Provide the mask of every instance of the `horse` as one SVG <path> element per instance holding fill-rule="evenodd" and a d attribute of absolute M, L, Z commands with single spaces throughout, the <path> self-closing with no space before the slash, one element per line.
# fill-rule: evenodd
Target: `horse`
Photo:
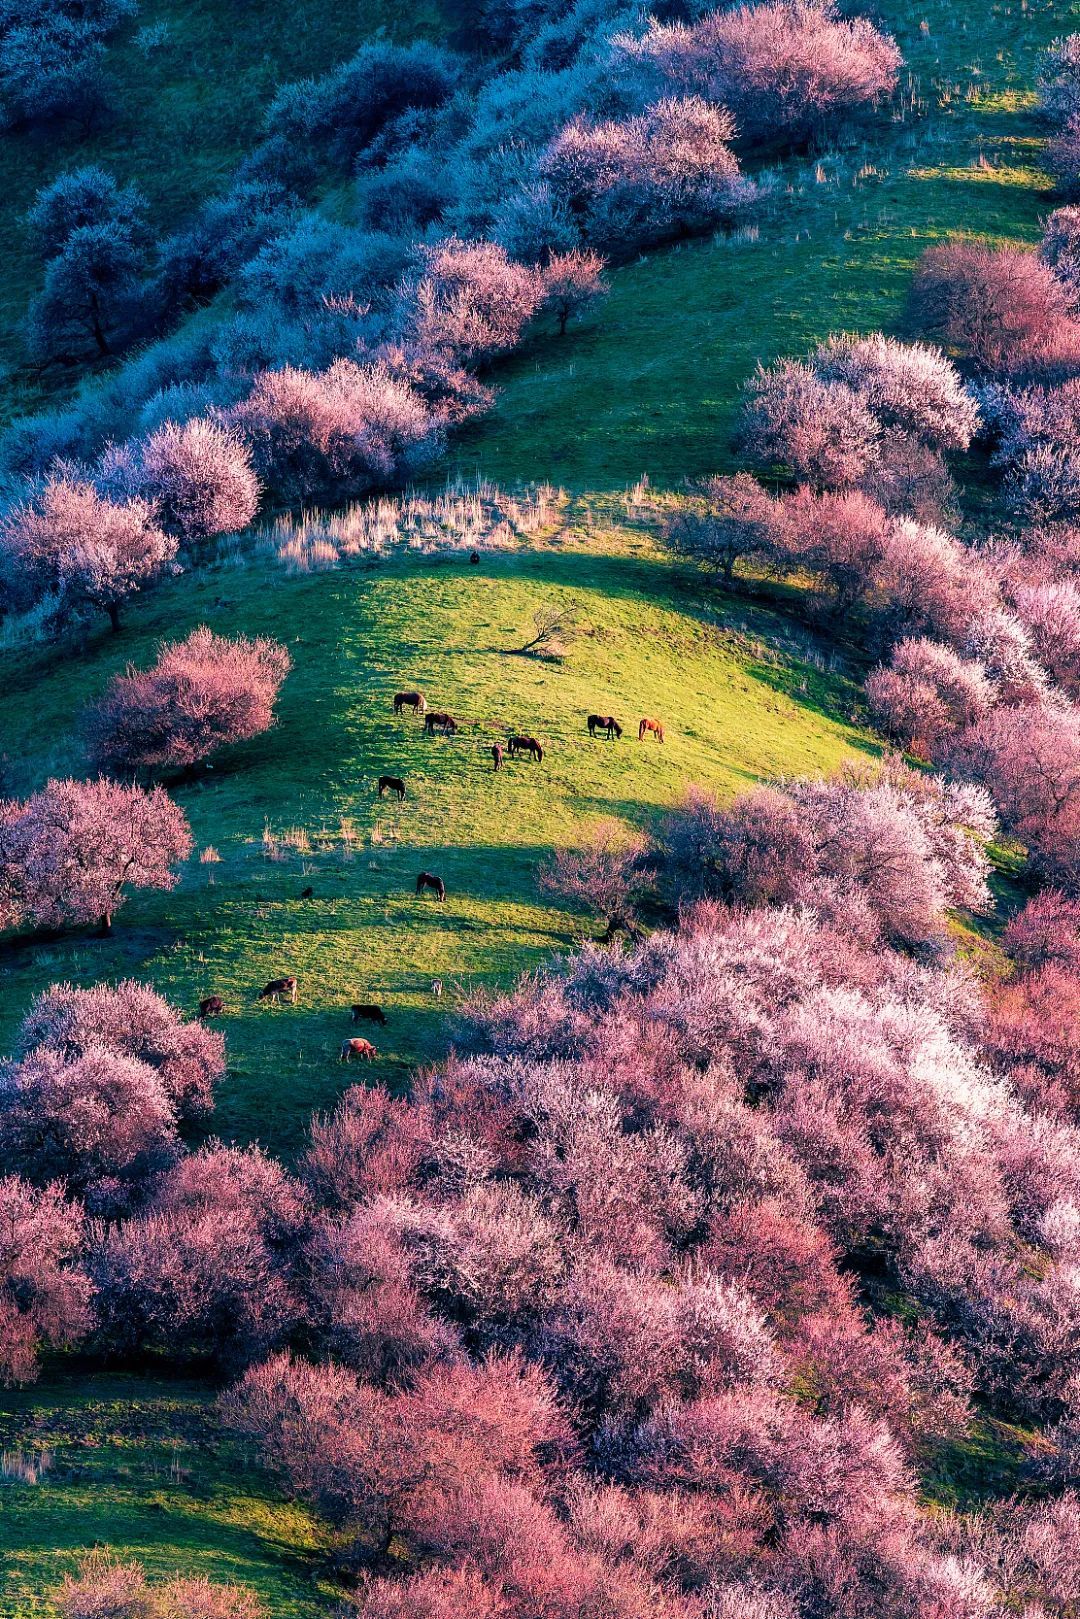
<path fill-rule="evenodd" d="M 504 751 L 502 746 L 498 743 L 493 743 L 491 750 L 493 761 L 493 768 L 496 773 L 502 766 L 504 758 Z"/>
<path fill-rule="evenodd" d="M 291 1004 L 295 1005 L 297 1000 L 297 980 L 295 976 L 290 975 L 268 982 L 258 995 L 257 1000 L 270 1000 L 275 1003 L 279 1002 L 282 996 L 288 996 Z"/>
<path fill-rule="evenodd" d="M 411 708 L 413 712 L 422 714 L 426 712 L 426 702 L 423 694 L 418 691 L 406 691 L 397 693 L 393 700 L 393 710 L 396 715 L 400 714 L 404 708 Z"/>
<path fill-rule="evenodd" d="M 314 891 L 312 886 L 309 885 L 301 891 L 300 896 L 301 899 L 310 899 L 314 897 Z"/>
<path fill-rule="evenodd" d="M 406 794 L 405 782 L 401 779 L 386 775 L 378 777 L 378 795 L 380 799 L 388 789 L 397 793 L 399 801 L 404 801 Z"/>
<path fill-rule="evenodd" d="M 362 1004 L 358 1003 L 351 1006 L 351 1022 L 370 1021 L 382 1026 L 386 1026 L 387 1020 L 386 1015 L 379 1006 L 371 1004 Z"/>
<path fill-rule="evenodd" d="M 645 717 L 640 720 L 639 727 L 639 742 L 644 739 L 647 733 L 653 733 L 659 743 L 663 743 L 665 739 L 664 734 L 664 728 L 661 722 L 655 718 Z"/>
<path fill-rule="evenodd" d="M 592 714 L 587 717 L 587 724 L 590 737 L 595 737 L 597 730 L 606 730 L 609 739 L 622 737 L 622 728 L 613 716 L 604 716 L 596 714 Z"/>
<path fill-rule="evenodd" d="M 354 1056 L 360 1060 L 372 1061 L 377 1055 L 377 1049 L 370 1041 L 360 1038 L 351 1038 L 345 1040 L 340 1048 L 339 1061 L 349 1062 Z"/>
<path fill-rule="evenodd" d="M 441 728 L 444 735 L 457 733 L 457 723 L 448 712 L 426 712 L 425 723 L 425 731 L 429 734 L 434 734 L 435 728 Z"/>
<path fill-rule="evenodd" d="M 527 753 L 538 762 L 543 762 L 543 750 L 541 744 L 534 738 L 522 735 L 513 735 L 508 738 L 508 749 L 511 757 L 516 757 L 520 753 Z"/>
<path fill-rule="evenodd" d="M 470 552 L 469 561 L 470 565 L 479 565 L 480 561 L 480 556 L 478 551 L 474 549 Z"/>
<path fill-rule="evenodd" d="M 446 891 L 445 884 L 441 878 L 427 872 L 421 872 L 417 878 L 415 891 L 417 896 L 422 896 L 425 890 L 433 890 L 439 902 L 445 900 Z"/>
<path fill-rule="evenodd" d="M 443 983 L 441 979 L 433 979 L 431 989 L 432 994 L 435 999 L 441 999 L 443 992 Z"/>
<path fill-rule="evenodd" d="M 222 1014 L 225 1008 L 223 998 L 217 995 L 211 995 L 199 1001 L 198 1006 L 198 1018 L 204 1019 Z"/>

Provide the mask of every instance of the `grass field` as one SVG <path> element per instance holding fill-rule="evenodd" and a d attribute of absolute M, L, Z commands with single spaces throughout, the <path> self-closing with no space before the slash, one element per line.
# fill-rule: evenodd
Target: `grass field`
<path fill-rule="evenodd" d="M 113 941 L 81 937 L 3 955 L 0 1050 L 32 995 L 51 981 L 139 973 L 185 1008 L 212 991 L 226 998 L 230 1072 L 213 1127 L 288 1151 L 312 1110 L 332 1100 L 349 1076 L 336 1060 L 351 1000 L 378 1001 L 388 1010 L 377 1073 L 394 1084 L 445 1046 L 446 1022 L 458 989 L 507 977 L 570 945 L 582 921 L 539 893 L 535 869 L 554 847 L 602 816 L 649 824 L 694 780 L 727 792 L 765 775 L 827 772 L 869 739 L 849 722 L 855 687 L 798 659 L 790 624 L 737 598 L 706 598 L 696 575 L 681 575 L 645 538 L 576 513 L 562 533 L 530 550 L 486 553 L 481 569 L 455 563 L 386 562 L 373 570 L 290 578 L 268 563 L 183 581 L 146 599 L 121 637 L 100 636 L 80 661 L 8 660 L 5 741 L 13 789 L 24 793 L 53 773 L 85 768 L 70 741 L 81 708 L 126 661 L 148 662 L 157 639 L 205 622 L 215 628 L 283 636 L 295 658 L 276 728 L 176 795 L 192 821 L 198 851 L 212 845 L 220 860 L 190 862 L 175 893 L 136 895 L 121 913 Z M 506 654 L 527 639 L 534 608 L 553 599 L 574 604 L 585 631 L 559 663 Z M 457 738 L 423 737 L 421 722 L 390 712 L 394 690 L 415 685 L 462 722 Z M 489 745 L 511 728 L 535 733 L 548 751 L 542 765 L 510 761 L 494 776 Z M 286 971 L 299 975 L 302 1001 L 296 1011 L 254 1005 L 261 983 Z M 622 716 L 627 733 L 619 744 L 588 740 L 584 716 L 597 709 Z M 420 869 L 441 873 L 449 889 L 445 906 L 411 893 Z M 666 745 L 637 744 L 636 721 L 644 713 L 660 714 L 669 729 Z M 384 772 L 406 777 L 409 796 L 403 805 L 374 797 L 375 779 Z M 441 1003 L 430 995 L 434 977 L 447 984 Z"/>
<path fill-rule="evenodd" d="M 319 1579 L 326 1534 L 302 1507 L 275 1499 L 244 1453 L 219 1440 L 211 1392 L 196 1382 L 116 1374 L 88 1377 L 70 1372 L 52 1379 L 45 1391 L 0 1392 L 0 1614 L 5 1619 L 26 1619 L 52 1611 L 42 1595 L 97 1544 L 110 1543 L 141 1559 L 154 1578 L 181 1572 L 243 1582 L 258 1591 L 273 1619 L 314 1619 L 333 1592 Z M 20 1464 L 29 1461 L 43 1468 L 36 1481 L 19 1479 Z"/>

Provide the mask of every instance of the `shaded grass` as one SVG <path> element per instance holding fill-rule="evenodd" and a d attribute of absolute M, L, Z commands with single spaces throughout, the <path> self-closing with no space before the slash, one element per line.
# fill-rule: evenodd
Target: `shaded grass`
<path fill-rule="evenodd" d="M 178 582 L 140 602 L 122 636 L 99 635 L 81 658 L 57 662 L 29 655 L 0 664 L 9 694 L 2 727 L 12 792 L 25 793 L 53 774 L 86 769 L 73 738 L 80 710 L 126 662 L 148 663 L 157 640 L 205 622 L 218 631 L 277 634 L 287 640 L 296 666 L 284 689 L 278 726 L 175 794 L 191 820 L 198 851 L 213 846 L 216 862 L 190 861 L 174 893 L 135 895 L 123 909 L 112 941 L 79 936 L 1 954 L 0 1052 L 8 1045 L 31 997 L 54 980 L 143 975 L 184 1009 L 212 991 L 225 997 L 230 1071 L 213 1124 L 216 1132 L 287 1151 L 296 1146 L 312 1108 L 326 1106 L 356 1072 L 336 1060 L 352 1000 L 380 1002 L 390 1023 L 377 1033 L 379 1077 L 396 1086 L 414 1065 L 444 1051 L 453 1002 L 471 986 L 501 982 L 571 944 L 589 922 L 539 893 L 535 871 L 557 843 L 570 842 L 600 816 L 651 826 L 693 781 L 727 794 L 763 776 L 828 772 L 873 742 L 852 718 L 857 697 L 853 683 L 806 660 L 806 641 L 780 616 L 737 597 L 713 596 L 627 529 L 599 527 L 519 552 L 486 554 L 481 569 L 455 563 L 389 562 L 377 570 L 289 578 L 267 563 Z M 561 663 L 505 654 L 525 639 L 534 609 L 555 600 L 574 604 L 585 631 Z M 424 737 L 421 722 L 391 714 L 393 691 L 416 685 L 461 722 L 457 738 Z M 545 762 L 509 761 L 497 777 L 491 770 L 490 743 L 512 729 L 536 734 L 545 745 Z M 300 1007 L 275 1009 L 254 1002 L 261 984 L 288 971 L 300 977 Z M 615 712 L 627 727 L 620 743 L 589 740 L 584 719 L 589 711 Z M 667 744 L 637 743 L 636 721 L 645 712 L 664 718 Z M 407 778 L 406 803 L 375 798 L 375 781 L 384 772 Z M 444 876 L 446 905 L 412 892 L 421 868 Z M 436 977 L 447 986 L 441 1002 L 430 991 Z"/>
<path fill-rule="evenodd" d="M 0 1391 L 0 1449 L 48 1459 L 36 1484 L 0 1477 L 0 1617 L 26 1619 L 55 1612 L 45 1594 L 96 1545 L 108 1543 L 121 1555 L 140 1559 L 155 1580 L 181 1573 L 248 1584 L 261 1596 L 272 1619 L 313 1619 L 333 1594 L 320 1573 L 328 1536 L 303 1506 L 275 1499 L 245 1450 L 220 1437 L 212 1392 L 195 1381 L 119 1374 L 53 1376 L 45 1388 L 23 1392 Z"/>

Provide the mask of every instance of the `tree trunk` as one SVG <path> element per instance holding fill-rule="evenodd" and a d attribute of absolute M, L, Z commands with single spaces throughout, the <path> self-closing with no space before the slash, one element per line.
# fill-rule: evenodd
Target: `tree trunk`
<path fill-rule="evenodd" d="M 568 308 L 564 307 L 559 310 L 558 318 L 559 322 L 559 335 L 564 336 L 566 332 L 570 312 Z"/>
<path fill-rule="evenodd" d="M 100 355 L 105 356 L 111 352 L 105 334 L 101 319 L 99 302 L 96 294 L 92 294 L 90 304 L 93 335 Z"/>
<path fill-rule="evenodd" d="M 114 601 L 106 604 L 106 610 L 110 623 L 113 632 L 120 632 L 121 626 L 119 608 L 119 603 Z"/>
<path fill-rule="evenodd" d="M 112 933 L 112 921 L 111 912 L 107 912 L 102 917 L 99 932 L 99 936 L 103 938 L 111 937 Z"/>

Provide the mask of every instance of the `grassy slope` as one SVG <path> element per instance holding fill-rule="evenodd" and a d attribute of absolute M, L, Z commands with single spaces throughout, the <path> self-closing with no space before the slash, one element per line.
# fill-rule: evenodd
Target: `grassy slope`
<path fill-rule="evenodd" d="M 1078 26 L 1079 6 L 1060 0 L 917 0 L 886 0 L 876 9 L 902 44 L 922 110 L 919 117 L 886 130 L 858 151 L 808 167 L 791 192 L 785 181 L 754 242 L 700 242 L 652 256 L 614 274 L 611 294 L 577 334 L 517 357 L 501 368 L 497 409 L 465 437 L 454 458 L 461 471 L 504 481 L 542 477 L 575 489 L 617 489 L 645 474 L 662 486 L 730 466 L 730 433 L 741 384 L 757 363 L 780 353 L 800 353 L 833 330 L 892 328 L 900 316 L 913 265 L 926 246 L 956 230 L 1031 241 L 1049 207 L 1030 97 L 1038 53 L 1052 37 Z"/>
<path fill-rule="evenodd" d="M 152 1576 L 166 1578 L 178 1571 L 249 1584 L 261 1595 L 273 1619 L 315 1619 L 331 1592 L 319 1583 L 319 1561 L 326 1535 L 301 1507 L 275 1499 L 244 1453 L 219 1443 L 212 1398 L 200 1384 L 112 1374 L 88 1380 L 71 1374 L 51 1380 L 46 1401 L 39 1392 L 0 1393 L 0 1449 L 53 1457 L 38 1483 L 0 1482 L 0 1617 L 25 1619 L 52 1611 L 41 1596 L 94 1543 L 109 1543 L 144 1561 Z"/>
<path fill-rule="evenodd" d="M 23 369 L 22 325 L 28 301 L 40 283 L 41 265 L 28 246 L 23 220 L 37 190 L 65 169 L 89 162 L 102 163 L 122 180 L 134 180 L 149 199 L 151 225 L 165 236 L 205 197 L 222 189 L 259 134 L 263 112 L 280 84 L 327 70 L 375 33 L 398 39 L 441 33 L 438 0 L 410 0 L 407 9 L 385 0 L 310 0 L 288 8 L 273 0 L 139 0 L 139 16 L 115 36 L 106 53 L 107 108 L 88 135 L 72 123 L 5 134 L 0 146 L 0 417 L 33 410 L 69 389 L 74 378 L 59 370 L 38 378 Z M 139 46 L 140 30 L 165 27 L 164 41 L 148 52 Z"/>
<path fill-rule="evenodd" d="M 602 530 L 590 541 L 579 533 L 535 550 L 486 555 L 482 568 L 410 563 L 297 579 L 252 568 L 179 584 L 147 600 L 122 638 L 101 637 L 82 665 L 21 666 L 5 716 L 5 742 L 20 791 L 80 764 L 68 742 L 81 704 L 127 661 L 146 662 L 156 639 L 204 621 L 216 628 L 286 635 L 295 660 L 276 729 L 178 797 L 191 818 L 198 847 L 215 846 L 220 863 L 191 862 L 177 893 L 134 897 L 122 914 L 112 943 L 85 939 L 8 954 L 0 1017 L 0 1051 L 32 993 L 52 980 L 143 973 L 182 1006 L 213 990 L 226 997 L 231 1073 L 215 1122 L 217 1129 L 288 1150 L 312 1108 L 330 1102 L 348 1076 L 336 1061 L 351 999 L 384 1003 L 391 1023 L 379 1036 L 381 1073 L 392 1083 L 443 1047 L 452 986 L 508 976 L 572 942 L 576 919 L 538 893 L 534 869 L 555 844 L 600 815 L 647 823 L 693 779 L 727 791 L 763 774 L 828 771 L 863 738 L 850 727 L 851 688 L 773 647 L 784 623 L 740 604 L 708 604 L 643 542 Z M 526 638 L 533 609 L 552 598 L 573 600 L 590 630 L 559 664 L 503 654 Z M 457 739 L 423 738 L 420 722 L 391 715 L 392 692 L 415 683 L 463 722 Z M 491 771 L 490 742 L 512 727 L 539 735 L 549 750 L 542 766 L 510 762 L 497 778 Z M 289 970 L 301 977 L 302 1004 L 295 1012 L 255 1006 L 253 995 L 265 980 Z M 623 716 L 628 731 L 620 744 L 589 742 L 583 716 L 597 708 Z M 666 746 L 640 745 L 630 731 L 641 713 L 660 713 L 670 729 Z M 276 835 L 298 827 L 311 844 L 267 860 L 262 834 L 268 821 Z M 443 908 L 410 892 L 423 867 L 443 874 L 450 894 Z M 373 798 L 374 779 L 383 772 L 406 775 L 410 796 L 402 806 Z M 448 985 L 442 1004 L 429 994 L 434 976 Z M 340 834 L 343 817 L 356 829 L 352 847 Z M 297 898 L 310 882 L 315 899 Z"/>

